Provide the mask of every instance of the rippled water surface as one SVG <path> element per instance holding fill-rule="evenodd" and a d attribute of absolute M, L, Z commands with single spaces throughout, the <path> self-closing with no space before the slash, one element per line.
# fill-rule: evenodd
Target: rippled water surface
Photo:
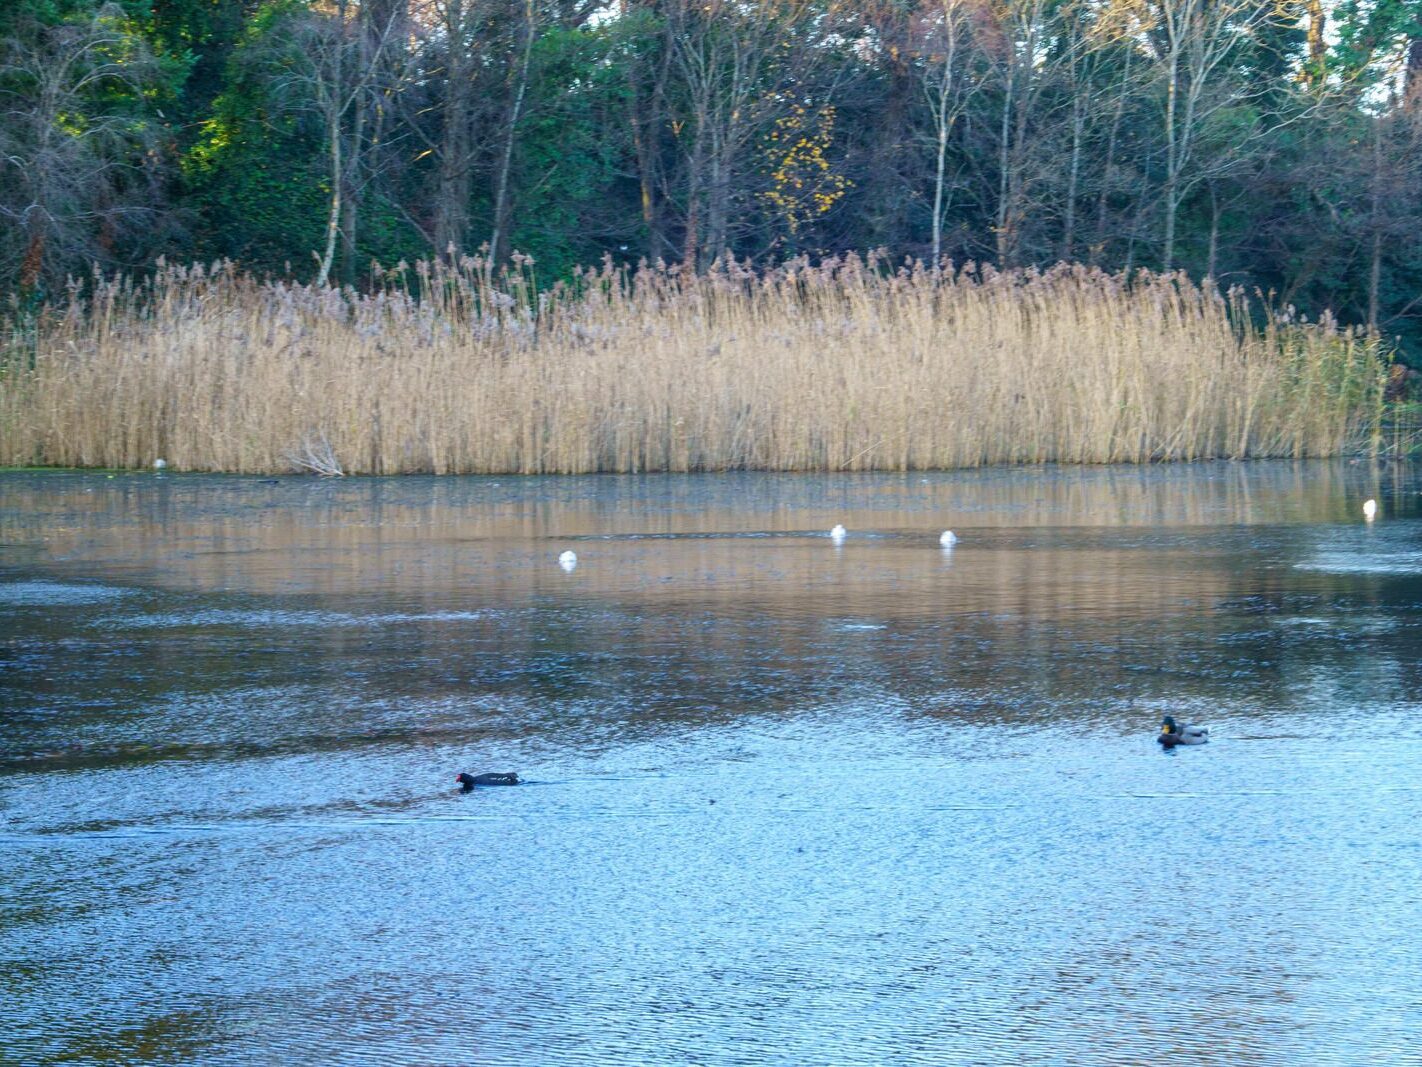
<path fill-rule="evenodd" d="M 935 475 L 280 480 L 153 474 L 0 473 L 0 1062 L 148 1064 L 1421 1064 L 1422 1021 L 1422 670 L 1422 485 L 1413 469 L 1327 463 L 1023 470 Z M 1211 744 L 1165 753 L 1152 741 L 1162 713 L 1209 725 Z M 457 792 L 459 771 L 518 771 L 527 785 Z"/>

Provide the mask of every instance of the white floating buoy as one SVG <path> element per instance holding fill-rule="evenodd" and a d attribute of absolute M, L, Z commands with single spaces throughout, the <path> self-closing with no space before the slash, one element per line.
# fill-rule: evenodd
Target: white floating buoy
<path fill-rule="evenodd" d="M 1363 511 L 1365 519 L 1370 522 L 1375 519 L 1377 512 L 1377 504 L 1375 499 L 1368 499 L 1363 506 Z"/>
<path fill-rule="evenodd" d="M 939 542 L 942 547 L 946 548 L 950 548 L 957 543 L 959 539 L 951 530 L 947 530 L 940 535 Z"/>
<path fill-rule="evenodd" d="M 571 571 L 576 568 L 578 562 L 576 553 L 570 550 L 564 550 L 558 558 L 559 566 L 566 571 Z"/>
<path fill-rule="evenodd" d="M 842 541 L 847 536 L 847 532 L 844 526 L 840 524 L 836 524 L 829 532 L 830 538 L 837 543 Z"/>
<path fill-rule="evenodd" d="M 167 464 L 166 460 L 162 458 L 156 458 L 153 463 L 153 468 L 156 470 L 162 470 L 166 468 Z"/>

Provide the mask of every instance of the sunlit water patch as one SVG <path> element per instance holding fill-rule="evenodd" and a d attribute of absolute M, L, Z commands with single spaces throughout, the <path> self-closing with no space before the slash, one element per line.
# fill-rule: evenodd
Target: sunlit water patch
<path fill-rule="evenodd" d="M 0 606 L 25 607 L 66 606 L 78 606 L 111 603 L 132 595 L 132 590 L 124 588 L 94 584 L 81 584 L 47 581 L 12 581 L 0 583 Z"/>
<path fill-rule="evenodd" d="M 108 629 L 124 630 L 228 627 L 250 629 L 296 627 L 326 628 L 343 627 L 376 627 L 408 623 L 438 623 L 475 621 L 488 618 L 497 613 L 492 611 L 473 611 L 399 612 L 365 615 L 331 612 L 275 610 L 201 609 L 189 611 L 107 616 L 94 620 L 92 626 Z"/>
<path fill-rule="evenodd" d="M 1300 569 L 1342 574 L 1365 574 L 1422 576 L 1422 552 L 1361 552 L 1321 552 L 1318 557 L 1295 564 Z"/>

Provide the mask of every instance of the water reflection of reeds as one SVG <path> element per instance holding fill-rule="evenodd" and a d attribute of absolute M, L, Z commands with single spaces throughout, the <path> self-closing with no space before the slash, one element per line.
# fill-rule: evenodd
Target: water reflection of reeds
<path fill-rule="evenodd" d="M 242 478 L 212 479 L 166 476 L 0 475 L 0 542 L 71 563 L 97 557 L 171 588 L 221 588 L 233 584 L 252 591 L 448 593 L 452 580 L 492 597 L 567 589 L 570 578 L 542 565 L 541 555 L 575 544 L 585 564 L 571 577 L 586 594 L 635 587 L 654 597 L 653 587 L 702 579 L 713 597 L 722 584 L 741 596 L 740 583 L 793 583 L 829 571 L 833 558 L 862 561 L 866 547 L 881 558 L 902 547 L 899 567 L 938 567 L 946 561 L 932 548 L 942 527 L 968 532 L 959 555 L 1041 528 L 1158 529 L 1356 521 L 1360 499 L 1413 484 L 1410 468 L 1377 469 L 1335 462 L 1111 468 L 1053 468 L 937 475 L 755 475 L 318 482 L 292 478 L 273 485 Z M 820 535 L 837 521 L 852 531 L 843 553 L 801 558 L 786 549 Z M 1054 567 L 1039 567 L 1032 579 L 1052 583 Z M 845 566 L 840 582 L 856 585 L 856 567 Z"/>
<path fill-rule="evenodd" d="M 0 538 L 10 568 L 23 548 L 27 578 L 7 607 L 18 628 L 0 637 L 7 691 L 34 713 L 11 721 L 5 758 L 72 768 L 173 760 L 224 760 L 551 734 L 603 740 L 833 705 L 903 701 L 905 714 L 956 724 L 1140 718 L 1140 702 L 1276 700 L 1280 679 L 1300 663 L 1339 662 L 1367 647 L 1377 672 L 1396 674 L 1408 634 L 1341 623 L 1376 617 L 1366 577 L 1330 573 L 1323 564 L 1365 534 L 1354 513 L 1360 494 L 1386 491 L 1396 513 L 1412 475 L 1331 463 L 982 473 L 925 480 L 892 476 L 298 482 L 270 487 L 239 478 L 4 475 Z M 938 548 L 936 531 L 951 523 L 964 534 L 954 551 Z M 553 559 L 571 543 L 584 561 L 569 575 Z M 854 531 L 839 548 L 823 532 L 833 518 Z M 62 697 L 78 669 L 87 679 L 85 700 Z M 56 699 L 69 709 L 50 723 L 43 709 Z M 166 724 L 160 741 L 148 736 L 153 715 Z"/>

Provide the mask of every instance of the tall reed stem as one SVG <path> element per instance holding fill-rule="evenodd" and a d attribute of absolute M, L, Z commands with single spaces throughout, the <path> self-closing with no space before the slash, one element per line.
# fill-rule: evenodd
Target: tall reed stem
<path fill-rule="evenodd" d="M 538 291 L 527 259 L 498 274 L 478 259 L 396 268 L 371 293 L 255 280 L 230 266 L 164 267 L 148 280 L 95 277 L 35 324 L 9 323 L 0 342 L 0 465 L 138 467 L 163 456 L 175 470 L 282 472 L 310 441 L 322 441 L 335 468 L 350 473 L 524 473 L 687 470 L 902 470 L 1045 462 L 1098 463 L 1265 456 L 1324 456 L 1374 442 L 1386 367 L 1375 342 L 1324 319 L 1311 325 L 1266 319 L 1238 292 L 1220 294 L 1179 274 L 1120 276 L 1076 266 L 1008 272 L 973 266 L 939 272 L 870 255 L 756 270 L 729 261 L 700 276 L 674 268 L 588 269 L 548 291 Z"/>

